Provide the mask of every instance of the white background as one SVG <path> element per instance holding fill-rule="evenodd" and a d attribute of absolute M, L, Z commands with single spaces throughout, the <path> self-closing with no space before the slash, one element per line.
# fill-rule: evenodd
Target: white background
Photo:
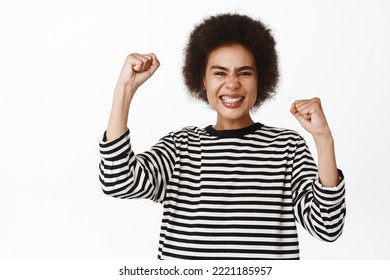
<path fill-rule="evenodd" d="M 159 70 L 139 91 L 132 105 L 129 124 L 136 153 L 147 150 L 160 138 L 170 131 L 189 125 L 205 126 L 214 123 L 215 115 L 206 105 L 188 98 L 181 76 L 182 52 L 190 30 L 206 16 L 224 12 L 240 12 L 262 20 L 271 27 L 277 42 L 282 76 L 278 94 L 255 113 L 254 119 L 264 124 L 295 129 L 305 137 L 315 156 L 315 147 L 310 137 L 289 112 L 290 105 L 295 99 L 321 97 L 335 139 L 338 164 L 346 176 L 347 196 L 347 217 L 343 235 L 334 243 L 322 243 L 300 229 L 301 259 L 390 259 L 389 182 L 390 138 L 389 134 L 390 42 L 390 5 L 388 1 L 198 1 L 14 1 L 0 0 L 0 259 L 156 259 L 162 206 L 146 200 L 120 200 L 105 196 L 100 189 L 98 177 L 98 142 L 107 124 L 115 82 L 127 54 L 134 52 L 155 52 L 161 63 Z"/>

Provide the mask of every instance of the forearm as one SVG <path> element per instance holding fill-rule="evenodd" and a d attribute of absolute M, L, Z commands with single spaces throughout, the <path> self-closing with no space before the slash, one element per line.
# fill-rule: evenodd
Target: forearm
<path fill-rule="evenodd" d="M 106 134 L 107 141 L 114 140 L 123 134 L 127 129 L 127 123 L 130 104 L 135 92 L 141 84 L 142 84 L 156 71 L 160 64 L 157 58 L 154 54 L 147 54 L 145 55 L 134 53 L 129 55 L 126 59 L 115 88 L 111 112 L 107 129 Z"/>
<path fill-rule="evenodd" d="M 339 176 L 336 161 L 334 145 L 334 140 L 330 132 L 327 136 L 314 137 L 317 150 L 318 160 L 318 172 L 321 184 L 325 187 L 336 187 L 339 181 Z"/>
<path fill-rule="evenodd" d="M 127 124 L 129 112 L 130 104 L 134 93 L 129 93 L 129 88 L 125 85 L 118 83 L 115 89 L 111 111 L 107 128 L 106 134 L 107 142 L 115 139 L 122 135 L 127 129 Z"/>

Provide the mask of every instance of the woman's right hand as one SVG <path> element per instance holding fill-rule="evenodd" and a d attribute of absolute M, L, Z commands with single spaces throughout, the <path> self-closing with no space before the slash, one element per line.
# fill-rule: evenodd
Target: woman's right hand
<path fill-rule="evenodd" d="M 159 66 L 160 64 L 155 54 L 142 54 L 134 53 L 129 55 L 128 54 L 122 69 L 115 89 L 111 112 L 106 133 L 106 141 L 110 141 L 117 138 L 127 130 L 127 125 L 130 103 L 136 91 L 146 80 L 152 76 Z"/>
<path fill-rule="evenodd" d="M 131 98 L 139 87 L 149 78 L 153 75 L 160 65 L 160 64 L 155 54 L 152 53 L 148 54 L 143 54 L 133 53 L 128 55 L 126 59 L 120 74 L 117 84 L 120 88 L 125 88 L 126 95 L 130 95 L 129 97 Z"/>

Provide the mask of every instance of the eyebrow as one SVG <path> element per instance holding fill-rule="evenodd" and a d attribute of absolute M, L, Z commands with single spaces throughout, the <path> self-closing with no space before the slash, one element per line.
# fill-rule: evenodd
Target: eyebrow
<path fill-rule="evenodd" d="M 251 70 L 255 72 L 255 68 L 251 66 L 244 66 L 237 68 L 238 73 L 240 71 L 247 70 Z M 210 67 L 210 70 L 214 69 L 218 69 L 226 71 L 228 71 L 228 68 L 218 65 L 214 65 Z"/>

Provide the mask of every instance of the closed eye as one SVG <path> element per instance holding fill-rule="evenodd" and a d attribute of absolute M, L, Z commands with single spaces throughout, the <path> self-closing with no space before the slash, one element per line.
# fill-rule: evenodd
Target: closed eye
<path fill-rule="evenodd" d="M 227 74 L 225 72 L 221 71 L 217 71 L 213 73 L 214 75 L 219 76 L 224 76 Z"/>
<path fill-rule="evenodd" d="M 252 74 L 253 73 L 249 71 L 246 71 L 238 73 L 240 77 L 241 76 L 251 76 Z"/>

